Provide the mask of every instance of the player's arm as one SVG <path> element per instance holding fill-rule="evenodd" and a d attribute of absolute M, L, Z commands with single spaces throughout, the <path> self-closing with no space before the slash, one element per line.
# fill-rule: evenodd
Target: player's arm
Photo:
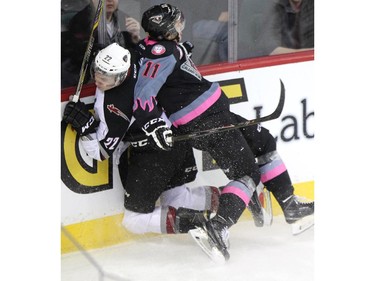
<path fill-rule="evenodd" d="M 160 117 L 162 113 L 161 109 L 157 105 L 157 95 L 160 89 L 162 88 L 169 76 L 173 71 L 176 64 L 176 59 L 173 53 L 172 54 L 151 59 L 149 58 L 144 58 L 140 70 L 137 83 L 135 89 L 135 97 L 133 111 L 134 116 L 144 132 L 155 145 L 155 147 L 164 150 L 169 150 L 172 146 L 172 132 L 169 128 L 164 119 Z M 159 45 L 161 49 L 163 45 Z"/>
<path fill-rule="evenodd" d="M 103 99 L 96 99 L 95 108 L 97 119 L 94 116 L 83 102 L 78 101 L 77 103 L 68 103 L 64 111 L 63 120 L 72 125 L 72 126 L 80 137 L 81 143 L 88 156 L 94 159 L 101 161 L 109 158 L 120 144 L 120 143 L 126 132 L 129 125 L 129 118 L 121 116 L 124 114 L 110 114 L 105 115 L 104 110 L 105 105 Z M 120 108 L 116 109 L 121 112 Z"/>
<path fill-rule="evenodd" d="M 155 117 L 160 116 L 160 112 L 156 105 L 157 103 L 156 99 L 158 93 L 165 83 L 169 76 L 173 72 L 176 62 L 176 58 L 172 55 L 155 59 L 144 58 L 140 69 L 138 79 L 135 88 L 134 104 L 133 109 L 134 115 L 137 120 L 142 123 L 145 120 L 150 119 L 150 117 Z"/>

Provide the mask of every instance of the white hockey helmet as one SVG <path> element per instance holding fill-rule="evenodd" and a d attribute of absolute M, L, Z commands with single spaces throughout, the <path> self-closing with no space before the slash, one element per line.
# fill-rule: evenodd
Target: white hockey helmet
<path fill-rule="evenodd" d="M 99 51 L 95 58 L 93 66 L 93 73 L 97 72 L 101 74 L 106 76 L 113 77 L 115 82 L 114 87 L 119 85 L 125 80 L 128 70 L 130 66 L 131 56 L 130 52 L 126 49 L 122 47 L 117 43 L 112 43 L 103 49 Z"/>

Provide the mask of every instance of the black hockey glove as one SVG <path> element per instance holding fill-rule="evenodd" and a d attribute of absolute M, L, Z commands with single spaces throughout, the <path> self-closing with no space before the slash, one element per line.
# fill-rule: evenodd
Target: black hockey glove
<path fill-rule="evenodd" d="M 173 145 L 172 135 L 172 131 L 170 129 L 166 124 L 166 123 L 163 118 L 155 118 L 146 123 L 142 128 L 142 129 L 149 138 L 151 144 L 154 144 L 155 148 L 163 150 L 171 150 L 171 149 Z"/>
<path fill-rule="evenodd" d="M 94 132 L 98 124 L 94 117 L 89 111 L 84 103 L 80 101 L 76 103 L 71 101 L 66 106 L 64 110 L 63 116 L 63 120 L 67 123 L 72 125 L 72 126 L 77 132 L 79 136 L 83 136 Z"/>
<path fill-rule="evenodd" d="M 191 57 L 193 48 L 194 48 L 194 46 L 191 42 L 187 41 L 183 42 L 182 44 L 185 48 L 187 52 L 189 57 Z"/>

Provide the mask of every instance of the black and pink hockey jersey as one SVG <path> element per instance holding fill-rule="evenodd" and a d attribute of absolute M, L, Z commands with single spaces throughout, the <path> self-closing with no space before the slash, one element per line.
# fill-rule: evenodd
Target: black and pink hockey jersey
<path fill-rule="evenodd" d="M 157 107 L 156 102 L 160 104 L 167 115 L 173 126 L 177 127 L 187 123 L 199 116 L 214 104 L 222 94 L 219 84 L 211 82 L 202 77 L 183 46 L 173 41 L 155 41 L 147 37 L 138 43 L 137 50 L 141 53 L 140 66 L 140 70 L 135 88 L 134 115 L 139 123 L 144 123 L 153 118 L 160 116 L 160 112 Z"/>

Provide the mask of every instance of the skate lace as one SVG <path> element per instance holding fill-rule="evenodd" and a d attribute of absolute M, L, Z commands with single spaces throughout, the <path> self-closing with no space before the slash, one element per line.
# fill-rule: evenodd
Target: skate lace
<path fill-rule="evenodd" d="M 304 197 L 294 195 L 294 198 L 293 199 L 297 205 L 301 205 L 306 206 L 310 205 L 314 203 L 315 202 Z"/>

